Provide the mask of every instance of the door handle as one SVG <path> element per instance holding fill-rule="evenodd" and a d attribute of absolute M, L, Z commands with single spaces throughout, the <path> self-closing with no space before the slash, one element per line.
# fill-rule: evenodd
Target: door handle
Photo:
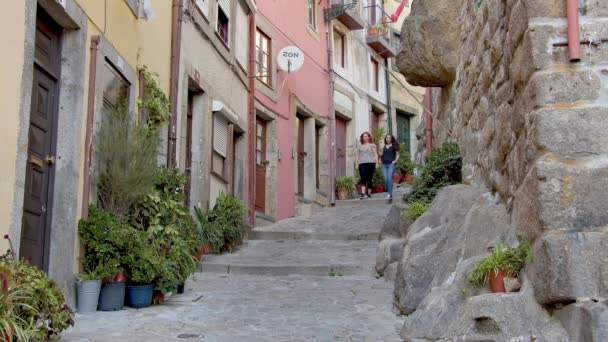
<path fill-rule="evenodd" d="M 49 156 L 47 155 L 44 160 L 45 163 L 50 166 L 51 164 L 52 166 L 55 162 L 55 156 Z"/>

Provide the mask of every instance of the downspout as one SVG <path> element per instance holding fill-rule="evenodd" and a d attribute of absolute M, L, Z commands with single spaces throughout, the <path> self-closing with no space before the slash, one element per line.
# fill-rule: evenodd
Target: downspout
<path fill-rule="evenodd" d="M 249 93 L 248 103 L 249 115 L 249 120 L 248 124 L 249 128 L 249 154 L 248 183 L 249 197 L 248 195 L 249 209 L 249 223 L 254 226 L 255 223 L 255 178 L 256 160 L 255 156 L 256 150 L 256 137 L 255 133 L 256 125 L 255 96 L 255 82 L 256 78 L 254 77 L 255 63 L 255 35 L 256 31 L 255 16 L 252 12 L 249 17 L 249 63 L 248 67 Z"/>
<path fill-rule="evenodd" d="M 568 36 L 568 46 L 569 58 L 571 62 L 576 62 L 580 61 L 580 35 L 579 31 L 580 27 L 579 22 L 579 17 L 578 0 L 567 0 L 567 20 L 568 28 L 567 32 Z"/>
<path fill-rule="evenodd" d="M 432 121 L 432 88 L 426 88 L 425 99 L 426 125 L 426 149 L 427 157 L 431 155 L 432 151 Z"/>
<path fill-rule="evenodd" d="M 172 39 L 171 52 L 171 72 L 170 105 L 171 112 L 168 133 L 167 160 L 167 166 L 170 168 L 176 168 L 176 142 L 177 138 L 176 134 L 178 97 L 179 87 L 179 75 L 181 42 L 183 15 L 183 0 L 173 0 L 172 10 L 172 30 L 171 35 Z"/>
<path fill-rule="evenodd" d="M 326 30 L 328 49 L 329 86 L 329 112 L 330 116 L 329 139 L 329 156 L 328 160 L 329 166 L 329 189 L 330 203 L 333 207 L 336 201 L 335 194 L 335 161 L 334 159 L 336 146 L 335 141 L 335 121 L 334 91 L 335 87 L 334 85 L 335 79 L 333 64 L 333 28 L 332 21 L 329 19 L 327 26 L 327 32 Z"/>
<path fill-rule="evenodd" d="M 389 63 L 388 59 L 385 59 L 386 88 L 387 100 L 387 109 L 388 133 L 392 135 L 394 134 L 394 133 L 392 129 L 392 106 L 391 91 L 390 76 L 389 67 Z"/>
<path fill-rule="evenodd" d="M 85 142 L 85 158 L 83 169 L 83 192 L 81 213 L 82 219 L 87 219 L 90 193 L 90 171 L 92 155 L 92 135 L 94 123 L 95 99 L 96 82 L 97 60 L 97 52 L 100 41 L 100 37 L 96 35 L 91 37 L 89 75 L 87 99 L 87 114 Z"/>

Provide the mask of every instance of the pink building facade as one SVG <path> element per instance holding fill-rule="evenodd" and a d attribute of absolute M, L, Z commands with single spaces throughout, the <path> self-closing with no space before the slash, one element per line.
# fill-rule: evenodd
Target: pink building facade
<path fill-rule="evenodd" d="M 255 90 L 256 137 L 255 152 L 255 207 L 257 223 L 310 214 L 319 208 L 328 204 L 331 195 L 330 128 L 330 76 L 328 64 L 328 41 L 326 23 L 323 19 L 323 10 L 326 6 L 326 0 L 291 0 L 287 1 L 259 1 L 256 17 L 255 50 L 256 71 Z M 297 71 L 288 73 L 279 69 L 277 59 L 279 51 L 288 46 L 296 46 L 304 52 L 304 65 Z"/>

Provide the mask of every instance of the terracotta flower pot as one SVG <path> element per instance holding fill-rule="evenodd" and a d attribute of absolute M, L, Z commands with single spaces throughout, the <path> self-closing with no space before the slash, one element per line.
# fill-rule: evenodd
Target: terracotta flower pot
<path fill-rule="evenodd" d="M 206 243 L 202 245 L 204 255 L 205 254 L 213 254 L 213 248 L 211 244 L 210 243 Z"/>
<path fill-rule="evenodd" d="M 161 291 L 155 290 L 153 295 L 152 302 L 157 305 L 162 303 L 163 301 L 164 303 L 165 295 Z"/>
<path fill-rule="evenodd" d="M 197 252 L 192 255 L 196 260 L 201 261 L 203 257 L 204 252 L 203 245 L 199 245 L 197 251 Z"/>
<path fill-rule="evenodd" d="M 349 195 L 348 190 L 346 189 L 339 189 L 337 193 L 339 201 L 340 200 L 344 200 L 348 199 Z"/>
<path fill-rule="evenodd" d="M 490 271 L 489 280 L 490 286 L 493 293 L 502 293 L 506 292 L 506 290 L 504 284 L 504 279 L 508 273 L 504 270 L 500 270 L 497 274 L 495 271 Z"/>
<path fill-rule="evenodd" d="M 403 175 L 403 181 L 410 183 L 413 182 L 413 176 L 408 173 L 407 173 Z"/>
<path fill-rule="evenodd" d="M 400 183 L 403 177 L 401 173 L 397 172 L 395 172 L 393 176 L 393 182 L 396 183 Z"/>
<path fill-rule="evenodd" d="M 369 35 L 378 35 L 379 31 L 380 30 L 376 27 L 371 27 L 369 30 Z"/>
<path fill-rule="evenodd" d="M 384 186 L 382 185 L 376 187 L 374 187 L 373 190 L 374 193 L 380 193 L 384 192 Z"/>
<path fill-rule="evenodd" d="M 120 271 L 113 277 L 111 282 L 117 283 L 120 282 L 126 282 L 127 280 L 127 278 L 125 274 L 121 271 Z"/>

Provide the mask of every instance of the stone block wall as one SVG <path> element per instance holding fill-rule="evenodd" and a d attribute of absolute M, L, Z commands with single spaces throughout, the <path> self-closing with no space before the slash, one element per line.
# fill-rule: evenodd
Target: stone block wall
<path fill-rule="evenodd" d="M 487 188 L 506 209 L 511 232 L 535 241 L 536 260 L 527 272 L 536 300 L 543 305 L 567 305 L 589 299 L 602 302 L 608 295 L 608 261 L 606 253 L 608 234 L 608 2 L 603 0 L 585 0 L 580 2 L 581 61 L 572 64 L 567 55 L 566 0 L 429 0 L 413 2 L 411 15 L 403 22 L 402 49 L 398 64 L 409 84 L 433 87 L 433 133 L 435 147 L 446 141 L 457 141 L 463 154 L 463 176 L 466 184 Z M 574 329 L 572 321 L 559 316 L 568 330 Z M 421 140 L 418 147 L 419 155 L 426 149 L 425 141 Z M 425 122 L 416 131 L 424 137 Z M 573 309 L 563 312 L 581 312 Z"/>

